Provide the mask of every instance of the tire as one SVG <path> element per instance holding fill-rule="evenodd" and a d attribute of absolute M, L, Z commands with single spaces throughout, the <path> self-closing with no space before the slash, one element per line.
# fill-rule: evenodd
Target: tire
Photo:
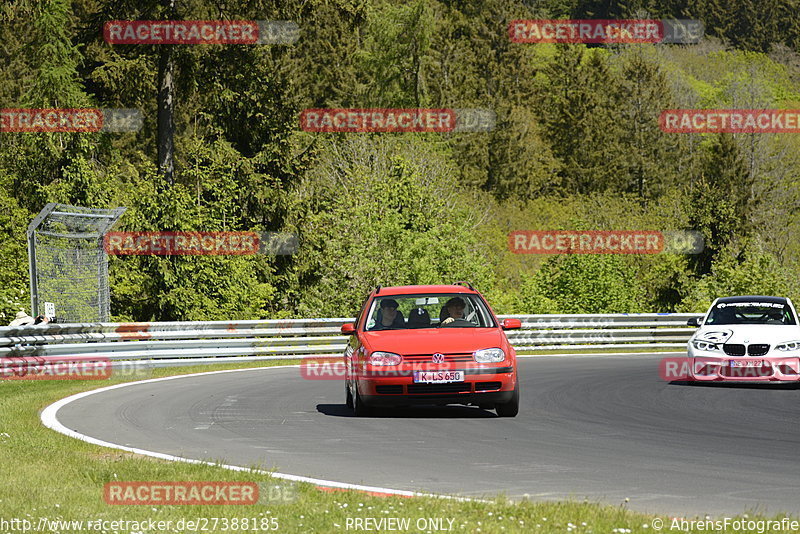
<path fill-rule="evenodd" d="M 373 409 L 370 407 L 364 404 L 362 399 L 358 391 L 356 383 L 355 388 L 355 393 L 353 396 L 353 411 L 356 417 L 365 417 L 369 416 L 373 414 Z"/>
<path fill-rule="evenodd" d="M 496 412 L 499 417 L 514 417 L 518 415 L 519 409 L 519 386 L 518 383 L 515 387 L 511 400 L 506 403 L 496 405 Z"/>
<path fill-rule="evenodd" d="M 345 381 L 346 399 L 346 403 L 347 407 L 351 409 L 351 410 L 354 409 L 354 405 L 353 398 L 349 385 L 347 381 Z"/>

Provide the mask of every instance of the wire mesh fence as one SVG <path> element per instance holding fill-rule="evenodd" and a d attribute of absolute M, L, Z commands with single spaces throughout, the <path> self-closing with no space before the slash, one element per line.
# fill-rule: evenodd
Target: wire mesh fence
<path fill-rule="evenodd" d="M 51 315 L 53 311 L 47 309 L 46 303 L 52 303 L 59 322 L 101 322 L 110 320 L 110 295 L 108 275 L 108 258 L 103 246 L 103 237 L 124 212 L 126 208 L 106 209 L 89 208 L 51 203 L 40 212 L 28 228 L 28 238 L 32 310 L 34 315 Z"/>

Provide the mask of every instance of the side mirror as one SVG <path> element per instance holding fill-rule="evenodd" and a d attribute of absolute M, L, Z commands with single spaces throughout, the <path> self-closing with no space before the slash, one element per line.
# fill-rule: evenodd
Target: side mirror
<path fill-rule="evenodd" d="M 691 317 L 687 322 L 687 326 L 699 327 L 702 326 L 702 321 L 703 317 Z"/>
<path fill-rule="evenodd" d="M 522 326 L 520 319 L 512 318 L 508 318 L 502 321 L 501 326 L 503 330 L 518 329 Z"/>
<path fill-rule="evenodd" d="M 348 323 L 341 326 L 341 333 L 346 335 L 350 335 L 354 334 L 356 330 L 355 328 L 355 324 L 353 323 Z"/>

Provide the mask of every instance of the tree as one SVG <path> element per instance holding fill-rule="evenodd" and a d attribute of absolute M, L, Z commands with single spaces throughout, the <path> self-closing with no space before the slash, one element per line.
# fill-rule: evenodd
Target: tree
<path fill-rule="evenodd" d="M 710 272 L 713 264 L 725 250 L 734 245 L 736 240 L 740 240 L 749 236 L 752 230 L 750 223 L 753 210 L 758 208 L 750 201 L 751 185 L 745 161 L 732 135 L 723 133 L 718 135 L 710 148 L 703 165 L 700 179 L 689 193 L 689 201 L 690 211 L 689 224 L 690 229 L 702 232 L 705 242 L 705 249 L 700 253 L 691 257 L 690 264 L 695 273 L 702 275 Z"/>
<path fill-rule="evenodd" d="M 174 114 L 175 102 L 175 70 L 174 45 L 161 45 L 159 53 L 158 80 L 158 92 L 157 96 L 158 114 L 157 118 L 158 126 L 158 135 L 157 144 L 159 173 L 163 176 L 168 184 L 173 184 L 175 168 L 174 159 L 174 144 L 175 122 Z M 175 0 L 161 0 L 162 7 L 166 10 L 167 20 L 178 20 L 179 16 L 176 11 Z"/>
<path fill-rule="evenodd" d="M 797 298 L 800 289 L 795 276 L 790 275 L 776 260 L 772 255 L 751 246 L 744 250 L 738 258 L 728 255 L 721 256 L 714 264 L 711 271 L 686 289 L 684 298 L 676 311 L 697 312 L 706 310 L 716 297 L 728 295 L 771 295 L 788 296 L 793 299 Z"/>
<path fill-rule="evenodd" d="M 363 45 L 356 55 L 360 65 L 359 71 L 361 80 L 357 102 L 364 107 L 427 107 L 430 103 L 428 84 L 430 69 L 432 36 L 435 24 L 433 12 L 425 1 L 418 0 L 413 3 L 402 5 L 380 5 L 370 11 L 364 31 L 365 35 Z"/>
<path fill-rule="evenodd" d="M 557 189 L 559 171 L 562 165 L 554 156 L 549 144 L 544 141 L 540 126 L 534 115 L 527 107 L 515 106 L 510 109 L 502 111 L 494 132 L 489 138 L 488 151 L 488 177 L 484 189 L 492 193 L 499 199 L 517 198 L 522 199 L 529 199 L 542 194 L 551 193 Z"/>
<path fill-rule="evenodd" d="M 110 271 L 114 316 L 121 320 L 171 321 L 178 320 L 219 320 L 264 318 L 285 313 L 280 307 L 276 287 L 275 262 L 273 258 L 260 254 L 249 256 L 117 256 L 111 258 Z M 129 210 L 121 221 L 119 230 L 136 231 L 260 231 L 261 228 L 245 225 L 240 215 L 242 191 L 236 182 L 248 173 L 245 159 L 226 142 L 219 141 L 209 146 L 200 140 L 186 147 L 187 164 L 183 172 L 183 183 L 168 184 L 157 172 L 154 165 L 142 165 L 141 177 L 131 184 L 134 195 L 128 199 Z"/>
<path fill-rule="evenodd" d="M 300 235 L 301 249 L 294 258 L 289 306 L 294 307 L 301 316 L 346 316 L 352 314 L 368 291 L 378 285 L 449 283 L 455 280 L 470 280 L 484 291 L 494 285 L 490 262 L 473 231 L 482 212 L 459 200 L 457 184 L 450 179 L 454 170 L 444 146 L 433 146 L 416 136 L 386 136 L 374 135 L 332 140 L 305 180 L 298 185 L 292 196 L 295 200 L 288 219 Z"/>
<path fill-rule="evenodd" d="M 625 49 L 621 55 L 621 76 L 618 121 L 620 125 L 621 144 L 628 149 L 620 154 L 622 171 L 618 176 L 618 190 L 637 194 L 642 201 L 656 197 L 676 185 L 680 159 L 684 159 L 680 137 L 662 132 L 658 126 L 659 116 L 662 111 L 674 107 L 670 88 L 665 75 L 660 66 L 652 57 L 646 57 L 643 47 L 634 45 Z"/>
<path fill-rule="evenodd" d="M 11 177 L 0 170 L 0 231 L 5 238 L 0 245 L 0 324 L 8 324 L 19 310 L 25 310 L 29 312 L 30 298 L 27 274 L 26 224 L 21 224 L 32 218 L 32 214 L 20 206 L 16 200 L 11 194 Z"/>
<path fill-rule="evenodd" d="M 102 133 L 67 133 L 3 134 L 0 138 L 0 165 L 9 173 L 11 190 L 22 206 L 36 213 L 49 201 L 81 203 L 91 193 L 85 185 L 95 179 L 97 170 L 95 164 Z M 78 108 L 91 106 L 92 101 L 85 91 L 80 69 L 85 57 L 71 39 L 71 32 L 74 25 L 70 3 L 65 0 L 50 0 L 30 9 L 31 38 L 24 46 L 30 73 L 25 80 L 16 102 L 10 103 L 14 107 L 45 108 Z M 18 32 L 26 25 L 23 18 L 19 23 Z"/>
<path fill-rule="evenodd" d="M 555 154 L 563 164 L 561 172 L 561 186 L 564 191 L 582 194 L 595 191 L 603 191 L 613 187 L 621 171 L 622 156 L 627 150 L 620 142 L 621 133 L 617 113 L 619 106 L 617 93 L 607 89 L 618 84 L 601 53 L 591 52 L 584 62 L 584 50 L 581 46 L 565 45 L 558 49 L 556 56 L 545 71 L 549 81 L 549 89 L 543 113 L 546 134 Z"/>
<path fill-rule="evenodd" d="M 636 279 L 635 269 L 623 258 L 617 255 L 604 254 L 590 255 L 571 254 L 573 255 L 554 256 L 546 261 L 540 271 L 524 283 L 521 292 L 526 313 L 620 313 L 644 311 L 644 294 Z"/>

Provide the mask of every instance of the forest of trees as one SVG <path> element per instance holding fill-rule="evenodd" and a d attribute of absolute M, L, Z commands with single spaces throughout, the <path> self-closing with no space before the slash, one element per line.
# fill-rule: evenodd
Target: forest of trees
<path fill-rule="evenodd" d="M 95 207 L 128 207 L 116 230 L 145 231 L 253 230 L 295 232 L 300 248 L 290 256 L 136 256 L 111 258 L 112 314 L 116 320 L 189 320 L 350 316 L 373 286 L 471 280 L 499 313 L 701 311 L 718 295 L 747 293 L 800 296 L 800 137 L 796 134 L 674 134 L 659 130 L 658 114 L 670 108 L 800 108 L 800 0 L 482 0 L 310 0 L 213 2 L 204 0 L 9 0 L 0 6 L 0 108 L 92 107 L 141 109 L 145 127 L 133 133 L 0 133 L 0 320 L 7 321 L 29 302 L 25 229 L 48 201 Z M 593 45 L 512 43 L 507 30 L 510 20 L 560 18 L 677 18 L 702 20 L 707 36 L 697 45 Z M 506 235 L 513 230 L 696 230 L 703 234 L 707 247 L 698 255 L 528 255 L 509 252 Z M 300 39 L 292 45 L 108 45 L 102 37 L 106 20 L 290 20 L 300 25 Z M 494 110 L 498 119 L 492 132 L 436 133 L 313 133 L 300 130 L 298 116 L 304 108 L 477 108 Z M 167 64 L 174 77 L 174 173 L 158 158 L 159 95 Z"/>

